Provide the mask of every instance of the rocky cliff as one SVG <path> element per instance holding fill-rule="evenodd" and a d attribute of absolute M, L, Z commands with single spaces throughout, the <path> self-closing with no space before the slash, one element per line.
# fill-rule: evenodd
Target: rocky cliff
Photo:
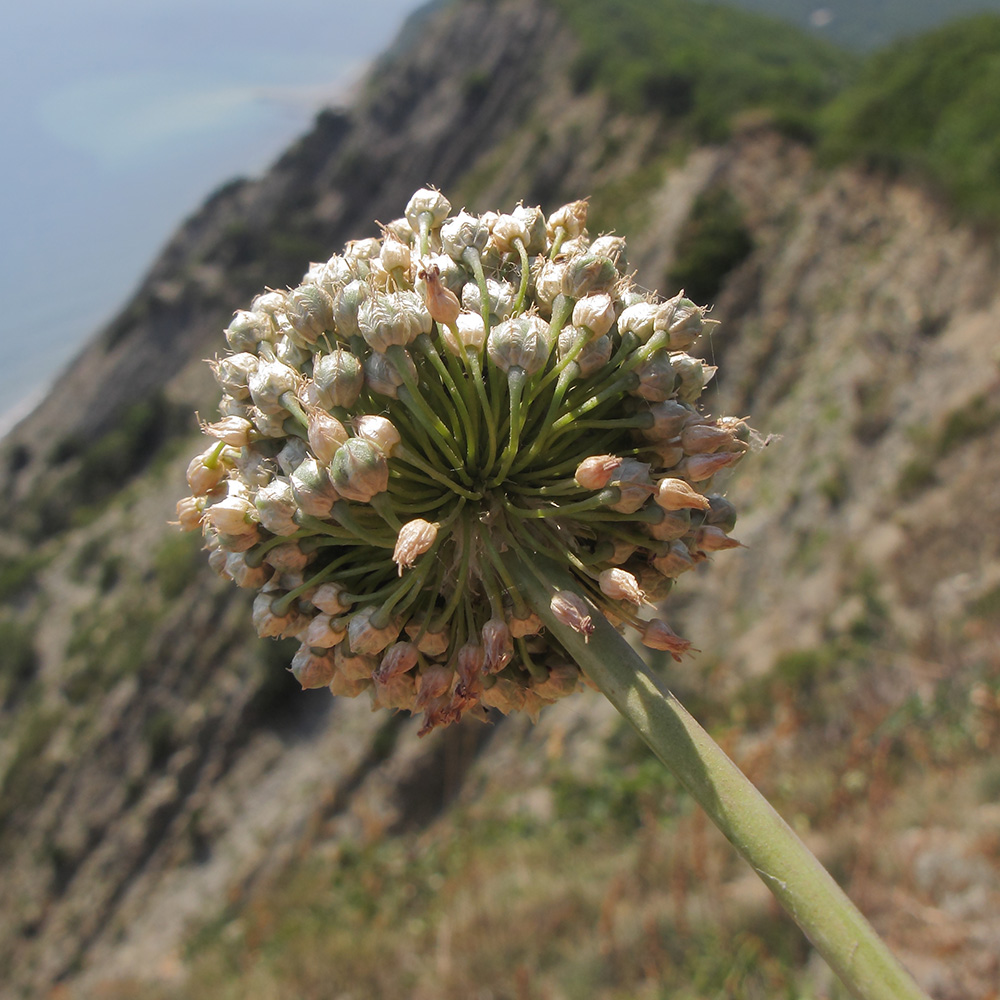
<path fill-rule="evenodd" d="M 623 232 L 642 283 L 666 293 L 687 276 L 705 282 L 722 325 L 700 348 L 721 370 L 715 407 L 753 416 L 761 448 L 726 485 L 742 514 L 737 535 L 747 547 L 678 589 L 669 617 L 702 651 L 670 680 L 821 852 L 928 989 L 939 999 L 993 996 L 1000 942 L 995 748 L 1000 740 L 1000 500 L 997 246 L 993 238 L 959 226 L 927 192 L 851 168 L 820 172 L 809 150 L 748 114 L 716 145 L 672 144 L 669 122 L 653 112 L 628 115 L 570 72 L 580 47 L 553 7 L 535 0 L 478 1 L 437 10 L 373 70 L 349 107 L 331 111 L 261 179 L 227 185 L 182 226 L 122 315 L 92 342 L 35 412 L 4 441 L 2 459 L 0 746 L 0 996 L 11 996 L 396 996 L 570 996 L 585 971 L 596 995 L 647 995 L 679 970 L 697 982 L 694 960 L 716 915 L 756 957 L 743 973 L 763 991 L 794 981 L 831 989 L 801 944 L 668 787 L 639 785 L 611 711 L 589 693 L 548 710 L 535 730 L 518 720 L 458 727 L 418 741 L 409 720 L 368 713 L 367 705 L 300 691 L 283 670 L 289 650 L 251 637 L 246 599 L 206 571 L 195 541 L 168 529 L 199 410 L 211 414 L 212 390 L 204 359 L 221 348 L 220 329 L 263 286 L 296 282 L 307 264 L 397 216 L 415 187 L 431 182 L 471 208 L 561 202 L 593 192 L 592 220 Z M 637 818 L 619 855 L 603 839 L 617 820 L 574 825 L 625 796 Z M 333 899 L 352 933 L 340 943 L 326 921 L 303 929 L 302 916 Z M 374 918 L 343 885 L 344 874 L 384 907 Z M 724 250 L 692 264 L 720 228 Z M 528 875 L 498 882 L 510 864 Z M 532 832 L 532 852 L 510 837 Z M 538 959 L 539 936 L 556 950 Z"/>

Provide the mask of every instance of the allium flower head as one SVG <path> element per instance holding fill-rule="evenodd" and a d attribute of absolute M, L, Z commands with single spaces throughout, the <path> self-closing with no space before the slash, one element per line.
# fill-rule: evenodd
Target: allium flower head
<path fill-rule="evenodd" d="M 680 657 L 691 646 L 661 622 L 641 619 L 642 609 L 664 597 L 676 578 L 714 553 L 740 544 L 729 538 L 736 514 L 730 502 L 709 492 L 714 475 L 742 458 L 749 434 L 742 420 L 705 416 L 697 400 L 716 370 L 697 357 L 697 337 L 712 321 L 682 293 L 663 303 L 637 289 L 626 275 L 623 239 L 587 236 L 585 200 L 545 215 L 521 204 L 504 214 L 455 214 L 440 191 L 419 190 L 379 239 L 354 241 L 342 255 L 312 266 L 297 289 L 261 294 L 225 331 L 231 353 L 212 364 L 223 395 L 219 421 L 202 425 L 212 443 L 189 466 L 191 493 L 177 505 L 181 528 L 202 530 L 215 568 L 241 586 L 258 589 L 252 618 L 260 636 L 296 636 L 302 644 L 291 668 L 304 687 L 328 686 L 336 695 L 369 692 L 375 705 L 424 713 L 423 732 L 488 709 L 536 711 L 576 689 L 580 672 L 555 638 L 545 633 L 539 611 L 589 637 L 595 608 L 648 645 Z M 536 609 L 517 587 L 507 561 L 555 560 L 574 578 L 578 591 L 554 590 L 549 607 Z"/>

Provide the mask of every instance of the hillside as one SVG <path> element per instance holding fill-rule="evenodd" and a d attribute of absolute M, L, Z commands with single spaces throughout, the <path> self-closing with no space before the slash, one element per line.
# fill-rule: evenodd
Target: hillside
<path fill-rule="evenodd" d="M 285 670 L 289 648 L 252 637 L 247 597 L 209 573 L 196 539 L 168 528 L 197 430 L 192 411 L 214 416 L 214 391 L 204 359 L 222 350 L 220 330 L 263 287 L 297 282 L 306 266 L 399 215 L 413 189 L 430 182 L 475 211 L 592 196 L 591 231 L 615 228 L 628 238 L 630 268 L 661 293 L 696 283 L 723 324 L 700 349 L 721 371 L 713 409 L 750 415 L 762 436 L 778 435 L 724 484 L 740 511 L 740 551 L 684 581 L 667 604 L 668 619 L 702 651 L 682 666 L 662 665 L 674 689 L 807 838 L 936 1000 L 991 997 L 1000 969 L 1000 846 L 997 842 L 1000 726 L 1000 509 L 998 505 L 1000 394 L 996 241 L 956 223 L 949 207 L 920 186 L 854 165 L 817 168 L 813 150 L 771 127 L 791 113 L 779 79 L 748 102 L 692 70 L 683 108 L 656 96 L 634 105 L 602 77 L 580 78 L 588 45 L 559 5 L 533 0 L 469 0 L 427 15 L 372 73 L 350 107 L 331 111 L 262 178 L 224 187 L 180 228 L 123 314 L 96 338 L 40 408 L 5 441 L 0 459 L 0 636 L 4 637 L 0 683 L 0 997 L 555 997 L 840 996 L 796 930 L 593 691 L 545 709 L 536 727 L 519 717 L 416 736 L 417 723 L 319 692 L 301 693 Z M 789 81 L 810 67 L 820 95 L 845 72 L 835 56 L 817 77 L 815 49 L 786 36 Z"/>

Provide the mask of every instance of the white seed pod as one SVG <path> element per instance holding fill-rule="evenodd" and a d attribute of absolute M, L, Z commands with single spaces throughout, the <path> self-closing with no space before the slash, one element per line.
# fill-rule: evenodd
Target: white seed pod
<path fill-rule="evenodd" d="M 522 638 L 526 636 L 531 636 L 539 634 L 544 627 L 541 618 L 533 612 L 529 612 L 526 618 L 511 617 L 508 622 L 511 634 L 515 638 Z"/>
<path fill-rule="evenodd" d="M 467 350 L 474 350 L 477 354 L 481 353 L 486 340 L 486 328 L 481 314 L 472 312 L 463 312 L 458 314 L 455 324 L 455 334 L 449 326 L 442 327 L 441 336 L 446 348 L 453 354 L 464 358 Z"/>
<path fill-rule="evenodd" d="M 403 570 L 412 568 L 417 558 L 427 552 L 432 546 L 437 536 L 438 525 L 420 518 L 409 521 L 403 525 L 398 534 L 393 556 L 398 568 L 398 575 L 402 576 Z"/>
<path fill-rule="evenodd" d="M 679 380 L 677 391 L 677 399 L 683 403 L 695 403 L 705 387 L 711 381 L 717 370 L 716 366 L 707 365 L 701 360 L 682 353 L 671 355 L 670 360 Z"/>
<path fill-rule="evenodd" d="M 436 657 L 441 656 L 447 652 L 451 644 L 451 637 L 450 632 L 446 627 L 438 631 L 433 632 L 428 629 L 423 631 L 424 623 L 421 619 L 413 618 L 405 625 L 404 630 L 409 637 L 414 640 L 420 652 L 428 656 Z"/>
<path fill-rule="evenodd" d="M 263 562 L 280 574 L 286 575 L 301 574 L 310 561 L 310 556 L 304 552 L 296 540 L 276 545 L 268 549 L 263 558 Z"/>
<path fill-rule="evenodd" d="M 203 520 L 221 535 L 230 536 L 255 535 L 257 531 L 258 516 L 254 505 L 247 500 L 237 496 L 228 496 L 218 502 L 211 505 L 204 511 Z"/>
<path fill-rule="evenodd" d="M 307 442 L 296 436 L 288 438 L 278 453 L 275 460 L 283 473 L 289 476 L 309 454 Z"/>
<path fill-rule="evenodd" d="M 572 239 L 581 236 L 585 231 L 587 217 L 588 199 L 582 199 L 565 204 L 550 214 L 547 221 L 547 228 L 550 239 L 554 239 L 557 229 L 563 229 L 567 237 Z"/>
<path fill-rule="evenodd" d="M 216 380 L 223 392 L 238 400 L 244 400 L 250 397 L 248 382 L 250 374 L 256 370 L 259 362 L 257 356 L 248 352 L 240 352 L 224 358 L 213 364 L 213 370 Z"/>
<path fill-rule="evenodd" d="M 338 674 L 346 680 L 352 682 L 370 682 L 373 674 L 379 663 L 373 655 L 359 653 L 352 651 L 347 642 L 343 642 L 334 647 L 334 659 Z"/>
<path fill-rule="evenodd" d="M 329 464 L 337 450 L 349 437 L 346 429 L 341 422 L 321 409 L 315 408 L 308 413 L 308 441 L 310 449 L 319 461 L 325 465 Z"/>
<path fill-rule="evenodd" d="M 205 496 L 217 487 L 228 475 L 228 467 L 221 459 L 220 455 L 216 454 L 216 448 L 213 446 L 191 460 L 186 471 L 187 482 L 194 496 Z"/>
<path fill-rule="evenodd" d="M 575 362 L 579 369 L 581 377 L 586 378 L 601 370 L 607 364 L 611 357 L 613 349 L 613 345 L 610 337 L 605 335 L 587 343 L 575 358 Z"/>
<path fill-rule="evenodd" d="M 654 326 L 658 305 L 644 300 L 626 308 L 618 318 L 618 329 L 621 334 L 630 333 L 637 337 L 640 343 L 646 343 L 654 333 Z"/>
<path fill-rule="evenodd" d="M 261 360 L 256 369 L 248 376 L 248 385 L 254 404 L 262 413 L 272 415 L 280 413 L 284 408 L 279 398 L 286 392 L 295 392 L 301 379 L 300 374 L 294 369 L 277 360 L 273 361 Z"/>
<path fill-rule="evenodd" d="M 200 428 L 207 435 L 223 441 L 233 447 L 241 448 L 250 443 L 253 426 L 250 421 L 240 416 L 227 416 L 219 421 L 212 423 L 203 423 Z"/>
<path fill-rule="evenodd" d="M 650 560 L 653 567 L 664 576 L 674 578 L 689 570 L 693 569 L 696 563 L 686 546 L 681 541 L 672 541 L 666 551 Z"/>
<path fill-rule="evenodd" d="M 567 263 L 563 278 L 563 294 L 575 299 L 591 294 L 608 291 L 620 277 L 614 265 L 608 258 L 588 253 L 581 253 L 571 258 Z"/>
<path fill-rule="evenodd" d="M 486 282 L 489 301 L 489 315 L 493 321 L 501 321 L 508 318 L 513 311 L 513 307 L 516 296 L 516 290 L 508 283 L 489 278 Z M 462 290 L 462 302 L 463 310 L 474 313 L 482 314 L 482 299 L 480 287 L 475 282 L 468 282 Z"/>
<path fill-rule="evenodd" d="M 227 343 L 234 352 L 255 352 L 258 342 L 274 340 L 275 328 L 271 317 L 255 310 L 238 310 L 225 332 Z"/>
<path fill-rule="evenodd" d="M 354 406 L 364 384 L 364 374 L 361 362 L 353 353 L 344 349 L 338 349 L 319 358 L 314 362 L 312 383 L 315 391 L 315 404 L 327 410 L 337 407 L 349 409 Z"/>
<path fill-rule="evenodd" d="M 390 273 L 398 270 L 405 273 L 409 272 L 411 261 L 411 251 L 408 244 L 400 241 L 395 234 L 387 234 L 383 241 L 380 253 L 380 259 L 383 266 Z"/>
<path fill-rule="evenodd" d="M 665 402 L 673 397 L 678 381 L 678 377 L 669 355 L 665 350 L 656 350 L 632 370 L 639 380 L 638 386 L 629 390 L 631 395 L 645 399 L 651 402 Z"/>
<path fill-rule="evenodd" d="M 276 615 L 273 610 L 274 601 L 282 595 L 275 591 L 262 591 L 254 598 L 252 613 L 252 621 L 258 636 L 262 638 L 272 637 L 277 638 L 286 638 L 296 633 L 307 623 L 306 618 L 293 608 L 289 610 L 283 615 Z"/>
<path fill-rule="evenodd" d="M 483 705 L 496 709 L 505 715 L 509 714 L 514 711 L 522 710 L 525 704 L 526 696 L 526 689 L 520 684 L 505 677 L 497 677 L 494 684 L 483 691 L 481 697 Z"/>
<path fill-rule="evenodd" d="M 535 299 L 544 310 L 550 311 L 557 296 L 562 294 L 567 268 L 566 262 L 560 261 L 552 261 L 545 259 L 535 278 Z"/>
<path fill-rule="evenodd" d="M 685 509 L 679 509 L 671 511 L 660 509 L 660 520 L 648 522 L 646 528 L 651 537 L 659 541 L 673 541 L 684 537 L 691 531 L 691 516 L 689 511 Z"/>
<path fill-rule="evenodd" d="M 258 490 L 255 499 L 255 504 L 261 524 L 275 535 L 285 536 L 294 534 L 299 530 L 294 518 L 299 509 L 290 482 L 282 478 L 278 478 Z"/>
<path fill-rule="evenodd" d="M 360 307 L 358 318 L 359 329 L 366 342 L 375 351 L 384 352 L 391 346 L 406 346 L 420 334 L 430 332 L 432 325 L 431 314 L 419 296 L 411 290 L 371 295 Z"/>
<path fill-rule="evenodd" d="M 384 683 L 391 678 L 412 671 L 419 661 L 418 649 L 414 644 L 408 641 L 399 641 L 394 643 L 384 653 L 380 663 L 374 673 L 374 678 L 377 683 Z"/>
<path fill-rule="evenodd" d="M 369 294 L 368 285 L 363 281 L 354 278 L 341 289 L 334 304 L 333 314 L 336 327 L 341 338 L 348 338 L 359 334 L 358 317 L 360 307 Z"/>
<path fill-rule="evenodd" d="M 520 202 L 511 214 L 515 219 L 523 225 L 528 235 L 525 245 L 526 252 L 529 256 L 545 252 L 548 238 L 545 218 L 540 208 L 536 206 L 524 206 Z"/>
<path fill-rule="evenodd" d="M 491 229 L 491 241 L 500 253 L 506 254 L 514 251 L 516 247 L 515 241 L 520 240 L 525 247 L 528 245 L 530 238 L 528 230 L 524 220 L 514 215 L 503 214 L 498 216 Z"/>
<path fill-rule="evenodd" d="M 225 556 L 225 574 L 239 587 L 245 589 L 258 589 L 266 583 L 271 574 L 269 569 L 263 566 L 248 566 L 245 553 L 237 552 L 227 552 Z"/>
<path fill-rule="evenodd" d="M 654 420 L 651 427 L 643 429 L 642 434 L 648 441 L 668 441 L 678 437 L 686 423 L 692 420 L 701 419 L 697 411 L 675 400 L 668 400 L 650 405 L 649 410 Z"/>
<path fill-rule="evenodd" d="M 328 294 L 316 284 L 306 284 L 296 288 L 287 296 L 284 311 L 289 324 L 298 336 L 307 343 L 314 344 L 321 335 L 333 326 L 333 304 Z"/>
<path fill-rule="evenodd" d="M 463 211 L 441 224 L 440 237 L 443 251 L 454 260 L 461 260 L 466 250 L 470 249 L 477 253 L 481 252 L 485 247 L 490 235 L 489 229 L 477 217 Z"/>
<path fill-rule="evenodd" d="M 379 352 L 374 352 L 363 361 L 363 368 L 365 381 L 371 391 L 392 398 L 397 398 L 399 387 L 404 385 L 405 380 L 395 362 Z M 407 352 L 405 359 L 406 370 L 411 380 L 417 381 L 417 369 L 412 359 Z"/>
<path fill-rule="evenodd" d="M 203 497 L 190 496 L 183 498 L 176 503 L 177 522 L 172 522 L 179 526 L 182 531 L 189 532 L 201 528 L 203 513 L 206 502 Z"/>
<path fill-rule="evenodd" d="M 615 266 L 617 270 L 622 271 L 627 268 L 627 254 L 626 241 L 621 237 L 610 235 L 603 235 L 594 240 L 590 246 L 590 252 L 597 255 L 607 257 Z"/>
<path fill-rule="evenodd" d="M 308 457 L 291 473 L 290 480 L 293 496 L 300 510 L 304 513 L 313 517 L 326 518 L 330 516 L 333 505 L 340 497 L 330 481 L 324 466 L 314 457 Z"/>
<path fill-rule="evenodd" d="M 580 671 L 575 665 L 567 663 L 558 663 L 549 667 L 548 675 L 546 679 L 542 681 L 532 679 L 530 691 L 536 696 L 546 702 L 551 703 L 573 694 L 579 686 L 581 679 Z"/>

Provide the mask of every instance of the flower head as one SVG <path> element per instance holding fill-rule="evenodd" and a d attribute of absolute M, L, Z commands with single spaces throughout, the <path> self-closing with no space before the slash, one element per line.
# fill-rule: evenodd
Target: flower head
<path fill-rule="evenodd" d="M 423 188 L 377 239 L 354 241 L 342 255 L 312 266 L 297 289 L 265 292 L 225 330 L 231 354 L 212 363 L 223 397 L 220 420 L 202 425 L 212 443 L 189 466 L 190 496 L 177 505 L 180 525 L 204 532 L 214 568 L 241 586 L 258 589 L 252 620 L 261 636 L 296 636 L 302 643 L 291 668 L 302 684 L 352 696 L 368 690 L 375 705 L 424 713 L 422 732 L 492 708 L 531 712 L 575 690 L 580 671 L 541 620 L 549 614 L 587 639 L 594 631 L 594 612 L 638 632 L 645 645 L 680 656 L 691 647 L 664 623 L 639 617 L 648 602 L 662 600 L 677 577 L 717 552 L 732 547 L 733 505 L 708 491 L 714 475 L 743 458 L 749 433 L 742 420 L 705 416 L 696 403 L 716 370 L 697 357 L 697 337 L 713 322 L 682 293 L 663 303 L 637 290 L 625 274 L 625 240 L 612 236 L 588 239 L 585 201 L 570 203 L 545 218 L 540 209 L 519 205 L 506 214 L 454 214 L 441 192 Z M 507 560 L 560 562 L 577 586 L 552 592 L 548 608 L 536 608 L 517 588 Z"/>

